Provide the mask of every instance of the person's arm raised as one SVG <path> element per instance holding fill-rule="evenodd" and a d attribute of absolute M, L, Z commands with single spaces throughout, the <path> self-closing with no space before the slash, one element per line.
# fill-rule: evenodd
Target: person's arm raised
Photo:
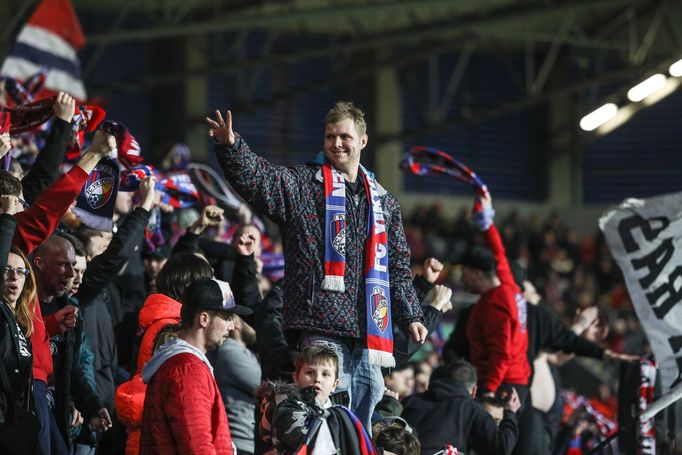
<path fill-rule="evenodd" d="M 265 214 L 279 224 L 283 224 L 296 218 L 302 207 L 302 200 L 306 193 L 303 189 L 304 182 L 300 179 L 302 172 L 301 168 L 273 165 L 264 158 L 252 152 L 244 140 L 233 129 L 233 118 L 231 112 L 227 111 L 224 116 L 216 110 L 214 118 L 205 117 L 209 128 L 208 135 L 214 139 L 217 158 L 227 180 L 239 195 L 243 198 L 259 213 Z"/>
<path fill-rule="evenodd" d="M 90 174 L 94 169 L 98 162 L 113 152 L 116 147 L 116 141 L 113 135 L 108 134 L 101 131 L 97 131 L 90 146 L 77 164 L 85 173 Z"/>

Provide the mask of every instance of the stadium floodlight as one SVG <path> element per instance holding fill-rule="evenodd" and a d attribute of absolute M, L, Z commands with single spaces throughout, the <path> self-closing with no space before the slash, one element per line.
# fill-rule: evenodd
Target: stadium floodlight
<path fill-rule="evenodd" d="M 669 74 L 673 77 L 678 77 L 682 76 L 682 58 L 674 63 L 669 67 Z"/>
<path fill-rule="evenodd" d="M 607 103 L 583 117 L 580 121 L 580 128 L 587 132 L 592 131 L 615 117 L 618 111 L 618 106 L 614 103 Z"/>
<path fill-rule="evenodd" d="M 648 78 L 631 88 L 627 93 L 628 99 L 633 102 L 638 102 L 643 100 L 665 86 L 666 82 L 666 76 L 659 73 Z"/>

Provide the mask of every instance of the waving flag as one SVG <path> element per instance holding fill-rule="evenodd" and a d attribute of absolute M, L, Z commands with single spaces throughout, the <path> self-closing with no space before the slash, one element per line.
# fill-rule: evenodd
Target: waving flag
<path fill-rule="evenodd" d="M 0 71 L 0 76 L 11 78 L 21 83 L 25 83 L 34 75 L 44 75 L 44 86 L 40 92 L 31 94 L 37 99 L 61 91 L 67 92 L 79 100 L 84 101 L 87 97 L 81 76 L 81 65 L 76 53 L 84 44 L 85 40 L 81 27 L 70 0 L 42 0 L 19 34 L 14 47 L 4 62 Z M 17 87 L 22 89 L 27 88 L 25 84 Z"/>

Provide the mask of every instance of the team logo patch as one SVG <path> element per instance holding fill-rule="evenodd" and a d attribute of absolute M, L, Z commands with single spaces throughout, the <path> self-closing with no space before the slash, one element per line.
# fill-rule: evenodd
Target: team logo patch
<path fill-rule="evenodd" d="M 372 318 L 377 328 L 382 332 L 384 332 L 388 324 L 388 303 L 386 298 L 384 289 L 378 287 L 374 287 L 371 299 L 372 305 Z"/>
<path fill-rule="evenodd" d="M 110 166 L 105 163 L 99 163 L 91 174 L 85 185 L 84 192 L 88 205 L 94 209 L 100 208 L 106 204 L 112 196 L 115 185 L 115 170 Z"/>
<path fill-rule="evenodd" d="M 330 225 L 331 229 L 332 242 L 332 246 L 335 251 L 342 256 L 345 256 L 345 242 L 346 232 L 345 213 L 339 213 L 334 215 Z"/>

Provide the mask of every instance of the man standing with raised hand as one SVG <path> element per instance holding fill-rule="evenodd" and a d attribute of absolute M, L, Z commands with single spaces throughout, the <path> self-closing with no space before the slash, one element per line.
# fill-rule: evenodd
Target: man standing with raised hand
<path fill-rule="evenodd" d="M 327 344 L 337 352 L 341 365 L 339 391 L 348 390 L 351 400 L 351 409 L 368 429 L 373 409 L 384 393 L 380 367 L 394 367 L 392 328 L 393 320 L 416 341 L 423 344 L 427 335 L 420 306 L 411 281 L 409 248 L 406 243 L 398 201 L 378 184 L 373 174 L 360 165 L 360 155 L 368 140 L 363 112 L 348 102 L 338 102 L 328 113 L 325 120 L 324 151 L 311 164 L 293 167 L 277 166 L 252 153 L 244 140 L 233 132 L 231 114 L 228 110 L 225 118 L 216 110 L 215 120 L 207 118 L 219 161 L 227 179 L 246 201 L 277 222 L 281 228 L 286 262 L 284 290 L 284 329 L 291 334 L 297 334 L 300 348 L 313 344 Z"/>

